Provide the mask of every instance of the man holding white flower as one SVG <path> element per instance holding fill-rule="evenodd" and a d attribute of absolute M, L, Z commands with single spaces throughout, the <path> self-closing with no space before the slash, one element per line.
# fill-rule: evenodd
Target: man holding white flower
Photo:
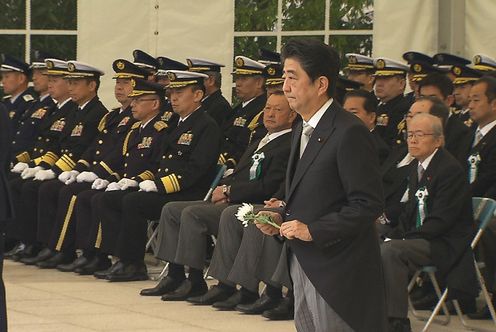
<path fill-rule="evenodd" d="M 462 168 L 454 157 L 444 149 L 444 139 L 442 121 L 432 114 L 418 113 L 408 123 L 407 141 L 409 153 L 415 158 L 411 171 L 408 189 L 408 201 L 404 213 L 400 218 L 399 225 L 386 235 L 393 240 L 386 240 L 381 246 L 381 255 L 384 271 L 388 314 L 390 331 L 411 331 L 408 315 L 408 300 L 407 287 L 410 273 L 424 265 L 435 265 L 438 269 L 437 275 L 441 283 L 448 286 L 450 290 L 450 297 L 458 298 L 476 296 L 477 291 L 474 267 L 471 258 L 470 242 L 473 235 L 473 221 L 471 195 L 468 181 Z"/>
<path fill-rule="evenodd" d="M 332 98 L 338 77 L 339 65 L 339 56 L 333 48 L 315 40 L 307 39 L 292 39 L 283 47 L 284 79 L 283 89 L 291 107 L 304 118 L 302 124 L 295 128 L 286 179 L 285 206 L 280 213 L 264 211 L 281 225 L 280 230 L 269 225 L 260 225 L 260 229 L 267 234 L 279 234 L 285 238 L 290 250 L 289 259 L 291 276 L 294 283 L 295 311 L 295 324 L 298 331 L 381 331 L 386 331 L 385 302 L 378 238 L 374 222 L 383 210 L 383 199 L 377 154 L 369 131 L 358 118 L 342 109 Z"/>

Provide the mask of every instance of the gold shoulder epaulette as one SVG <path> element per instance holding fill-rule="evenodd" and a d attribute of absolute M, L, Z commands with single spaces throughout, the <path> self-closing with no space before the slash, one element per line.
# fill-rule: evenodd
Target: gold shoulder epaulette
<path fill-rule="evenodd" d="M 167 128 L 168 126 L 165 122 L 160 120 L 160 121 L 155 122 L 154 127 L 157 131 L 160 131 Z"/>
<path fill-rule="evenodd" d="M 111 112 L 107 112 L 102 118 L 99 123 L 98 128 L 99 131 L 101 132 L 105 129 L 107 117 L 110 113 Z"/>
<path fill-rule="evenodd" d="M 141 123 L 141 121 L 139 121 L 135 122 L 132 126 L 131 129 L 136 129 L 140 127 Z"/>

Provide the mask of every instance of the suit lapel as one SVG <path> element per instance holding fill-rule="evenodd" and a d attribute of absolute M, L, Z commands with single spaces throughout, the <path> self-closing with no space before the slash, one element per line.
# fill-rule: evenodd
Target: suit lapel
<path fill-rule="evenodd" d="M 334 101 L 323 115 L 313 133 L 306 147 L 302 158 L 298 160 L 302 126 L 299 127 L 299 136 L 296 137 L 297 144 L 292 145 L 291 157 L 295 158 L 289 161 L 296 161 L 296 167 L 294 171 L 294 175 L 291 182 L 288 194 L 286 198 L 288 201 L 298 184 L 321 149 L 335 130 L 334 122 L 336 114 L 339 110 L 335 105 Z"/>

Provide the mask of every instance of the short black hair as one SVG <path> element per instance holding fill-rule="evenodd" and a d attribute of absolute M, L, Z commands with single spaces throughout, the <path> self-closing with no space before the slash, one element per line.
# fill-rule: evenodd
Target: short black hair
<path fill-rule="evenodd" d="M 281 53 L 281 60 L 283 64 L 287 58 L 295 58 L 312 81 L 314 81 L 321 76 L 328 78 L 329 84 L 327 91 L 328 97 L 332 97 L 335 91 L 340 67 L 340 62 L 339 55 L 334 48 L 319 41 L 311 38 L 297 39 L 290 39 L 283 47 Z"/>
<path fill-rule="evenodd" d="M 345 102 L 347 98 L 354 97 L 359 97 L 364 99 L 363 107 L 367 113 L 376 113 L 378 105 L 378 101 L 374 94 L 362 89 L 356 89 L 358 90 L 353 90 L 346 93 L 344 97 L 343 102 Z"/>
<path fill-rule="evenodd" d="M 99 76 L 97 77 L 89 77 L 84 79 L 86 80 L 88 84 L 91 82 L 95 82 L 96 86 L 95 91 L 97 94 L 100 86 L 100 78 Z"/>
<path fill-rule="evenodd" d="M 431 96 L 421 96 L 414 101 L 416 102 L 425 101 L 429 101 L 431 102 L 431 106 L 429 110 L 430 114 L 439 118 L 440 118 L 443 124 L 443 129 L 446 125 L 449 117 L 449 113 L 450 111 L 448 107 L 439 98 Z"/>
<path fill-rule="evenodd" d="M 433 86 L 439 89 L 441 93 L 445 99 L 450 95 L 452 95 L 454 87 L 452 82 L 450 78 L 446 75 L 441 73 L 433 72 L 424 77 L 418 84 L 419 92 L 422 87 L 429 86 Z"/>
<path fill-rule="evenodd" d="M 474 85 L 479 84 L 485 83 L 486 85 L 485 95 L 487 96 L 489 102 L 492 102 L 495 98 L 496 100 L 496 78 L 492 76 L 488 75 L 486 75 L 474 82 Z"/>

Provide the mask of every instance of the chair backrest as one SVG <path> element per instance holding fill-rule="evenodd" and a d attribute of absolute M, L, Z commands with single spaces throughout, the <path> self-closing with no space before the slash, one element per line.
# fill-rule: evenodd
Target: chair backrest
<path fill-rule="evenodd" d="M 473 197 L 472 200 L 473 207 L 474 219 L 478 225 L 478 231 L 471 244 L 472 250 L 476 246 L 481 236 L 485 229 L 491 221 L 495 218 L 496 208 L 496 201 L 492 199 L 488 198 L 477 197 Z"/>
<path fill-rule="evenodd" d="M 211 195 L 213 191 L 217 186 L 225 172 L 227 168 L 227 166 L 225 165 L 217 165 L 217 172 L 216 176 L 212 182 L 209 190 L 204 198 L 204 202 L 205 201 L 209 200 Z"/>

